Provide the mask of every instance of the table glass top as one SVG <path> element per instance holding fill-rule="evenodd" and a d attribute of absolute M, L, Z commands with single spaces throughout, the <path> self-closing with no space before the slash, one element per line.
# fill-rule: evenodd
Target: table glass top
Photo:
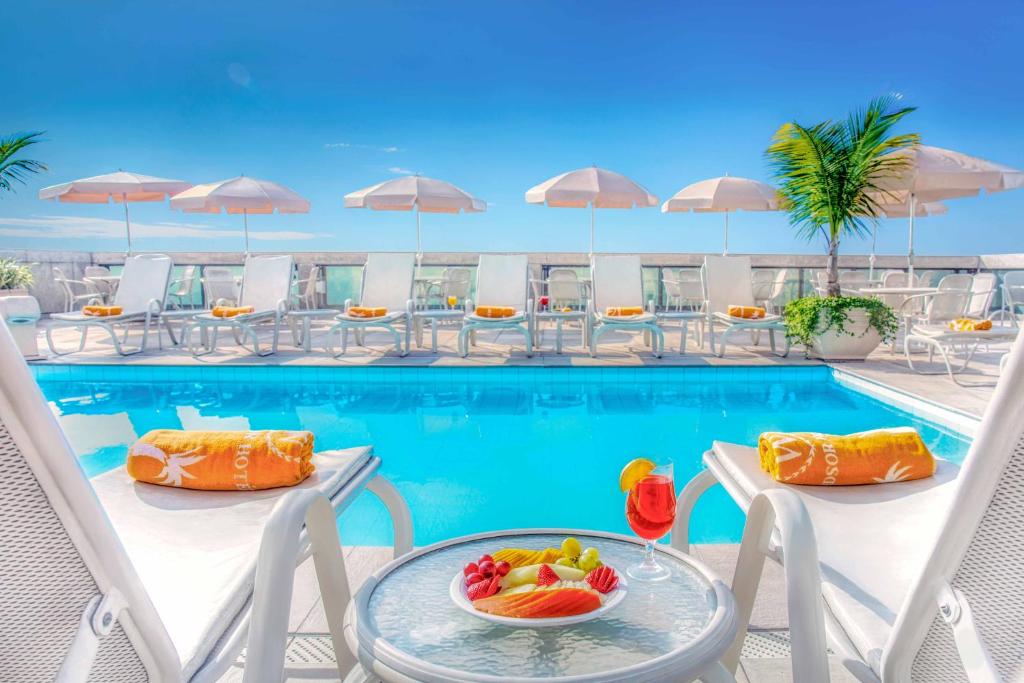
<path fill-rule="evenodd" d="M 537 678 L 587 674 L 638 665 L 674 651 L 694 641 L 707 626 L 718 604 L 709 580 L 685 562 L 660 552 L 659 561 L 671 568 L 671 578 L 656 583 L 629 582 L 627 595 L 621 604 L 602 617 L 589 622 L 561 628 L 513 628 L 495 625 L 459 610 L 448 596 L 452 578 L 466 563 L 504 547 L 533 548 L 559 547 L 564 535 L 529 534 L 470 541 L 433 551 L 404 563 L 382 579 L 369 598 L 368 632 L 388 642 L 392 647 L 427 664 L 455 669 L 469 674 Z M 598 547 L 603 561 L 621 572 L 642 558 L 642 546 L 617 539 L 579 535 L 582 545 Z"/>

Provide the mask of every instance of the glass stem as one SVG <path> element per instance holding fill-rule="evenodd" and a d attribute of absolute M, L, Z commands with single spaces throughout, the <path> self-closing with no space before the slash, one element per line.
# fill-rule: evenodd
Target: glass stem
<path fill-rule="evenodd" d="M 652 566 L 656 564 L 654 556 L 655 546 L 655 542 L 651 540 L 646 540 L 645 545 L 644 565 L 648 566 Z"/>

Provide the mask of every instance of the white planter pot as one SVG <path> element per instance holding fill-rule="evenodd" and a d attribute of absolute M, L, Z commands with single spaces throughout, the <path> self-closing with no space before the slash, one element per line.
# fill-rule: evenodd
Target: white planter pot
<path fill-rule="evenodd" d="M 846 334 L 841 334 L 834 328 L 816 335 L 807 351 L 809 357 L 825 360 L 858 360 L 862 361 L 882 343 L 881 335 L 868 324 L 869 318 L 867 311 L 858 308 L 847 312 L 849 320 L 845 324 Z M 819 329 L 823 326 L 819 321 Z"/>
<path fill-rule="evenodd" d="M 27 288 L 14 288 L 12 289 L 0 289 L 0 297 L 21 296 L 28 296 L 29 294 Z"/>

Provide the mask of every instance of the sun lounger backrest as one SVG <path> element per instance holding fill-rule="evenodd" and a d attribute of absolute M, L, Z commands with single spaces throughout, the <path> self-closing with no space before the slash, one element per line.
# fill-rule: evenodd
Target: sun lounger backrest
<path fill-rule="evenodd" d="M 601 254 L 592 256 L 591 265 L 591 272 L 595 312 L 602 312 L 611 307 L 644 307 L 642 268 L 640 257 L 633 255 L 607 255 Z"/>
<path fill-rule="evenodd" d="M 127 257 L 114 299 L 114 304 L 122 307 L 125 314 L 142 313 L 146 312 L 150 302 L 155 299 L 162 304 L 165 300 L 169 286 L 173 263 L 169 256 L 158 254 L 141 254 Z"/>
<path fill-rule="evenodd" d="M 971 285 L 970 296 L 965 312 L 965 317 L 982 318 L 987 318 L 996 287 L 996 275 L 992 273 L 979 273 L 973 276 Z"/>
<path fill-rule="evenodd" d="M 522 311 L 526 310 L 528 295 L 529 264 L 527 255 L 506 255 L 482 254 L 479 258 L 477 274 L 476 303 L 481 305 L 504 306 L 512 306 Z"/>
<path fill-rule="evenodd" d="M 176 652 L 90 484 L 5 326 L 0 322 L 0 679 L 14 681 L 54 680 L 91 598 L 115 589 L 125 597 L 130 608 L 121 614 L 112 632 L 102 639 L 89 681 L 117 681 L 174 680 L 180 677 L 180 663 Z"/>
<path fill-rule="evenodd" d="M 415 268 L 415 255 L 403 253 L 370 253 L 363 270 L 360 306 L 385 307 L 392 312 L 405 310 L 408 302 L 412 297 L 413 280 Z"/>
<path fill-rule="evenodd" d="M 1019 680 L 1024 671 L 1022 648 L 1024 629 L 1024 402 L 1021 398 L 1021 388 L 1024 384 L 1024 335 L 1014 343 L 1006 366 L 959 474 L 957 490 L 930 558 L 897 619 L 894 632 L 882 658 L 883 680 L 967 681 L 949 625 L 940 617 L 936 597 L 945 582 L 965 595 L 982 638 L 1004 681 Z"/>
<path fill-rule="evenodd" d="M 747 306 L 755 306 L 753 291 L 750 257 L 745 256 L 705 256 L 705 283 L 708 300 L 708 313 L 720 312 L 725 313 L 730 305 Z"/>
<path fill-rule="evenodd" d="M 246 256 L 239 306 L 252 306 L 256 312 L 274 311 L 281 300 L 288 301 L 293 277 L 293 258 L 289 255 L 279 256 Z"/>

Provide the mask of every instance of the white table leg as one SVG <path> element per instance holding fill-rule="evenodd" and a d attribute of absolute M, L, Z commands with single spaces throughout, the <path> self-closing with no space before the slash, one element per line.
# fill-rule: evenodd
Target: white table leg
<path fill-rule="evenodd" d="M 312 320 L 310 316 L 303 316 L 303 347 L 305 352 L 307 353 L 311 352 L 311 324 Z"/>
<path fill-rule="evenodd" d="M 431 350 L 435 355 L 438 351 L 438 319 L 434 317 L 430 318 L 431 332 Z"/>
<path fill-rule="evenodd" d="M 563 319 L 557 317 L 556 322 L 556 338 L 555 342 L 556 354 L 562 354 L 563 338 Z"/>

